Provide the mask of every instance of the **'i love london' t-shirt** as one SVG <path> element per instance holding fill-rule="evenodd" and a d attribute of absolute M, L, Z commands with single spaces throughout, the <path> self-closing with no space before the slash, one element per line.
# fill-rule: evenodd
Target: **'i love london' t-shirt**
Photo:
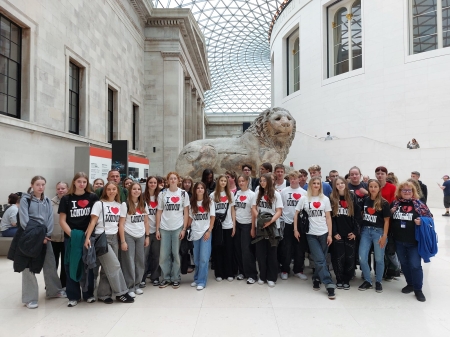
<path fill-rule="evenodd" d="M 201 239 L 210 226 L 210 218 L 215 215 L 215 204 L 213 200 L 211 200 L 209 213 L 202 207 L 202 201 L 197 202 L 198 209 L 198 213 L 192 213 L 192 209 L 189 204 L 189 215 L 192 220 L 191 227 L 190 226 L 191 231 L 188 240 L 191 241 L 195 241 Z"/>
<path fill-rule="evenodd" d="M 363 206 L 363 202 L 364 200 L 367 196 L 367 194 L 362 194 L 364 193 L 360 192 L 360 188 L 363 188 L 368 191 L 368 187 L 366 183 L 362 181 L 357 185 L 353 185 L 350 181 L 348 184 L 348 188 L 349 190 L 354 192 L 355 196 L 357 197 L 357 201 L 361 209 Z"/>
<path fill-rule="evenodd" d="M 227 196 L 225 191 L 220 192 L 220 202 L 215 202 L 215 215 L 224 214 L 227 210 L 227 214 L 223 223 L 222 224 L 222 228 L 225 229 L 231 229 L 233 228 L 233 224 L 231 216 L 231 209 L 235 204 L 233 198 L 231 204 L 229 204 Z M 214 192 L 210 194 L 210 198 L 214 201 Z M 228 211 L 227 208 L 227 204 L 228 206 Z"/>
<path fill-rule="evenodd" d="M 275 191 L 274 194 L 275 192 L 274 201 L 273 199 L 272 204 L 271 208 L 269 204 L 267 201 L 267 195 L 264 195 L 257 206 L 258 214 L 261 213 L 265 212 L 269 213 L 273 215 L 276 213 L 276 209 L 279 208 L 283 209 L 283 203 L 281 199 L 281 196 L 279 192 Z M 276 224 L 277 228 L 280 228 L 280 218 L 276 219 Z M 257 195 L 253 200 L 252 206 L 256 206 L 257 200 Z"/>
<path fill-rule="evenodd" d="M 400 202 L 400 203 L 396 210 L 392 215 L 392 219 L 390 227 L 395 240 L 402 242 L 415 244 L 418 242 L 415 238 L 415 231 L 416 225 L 414 221 L 419 215 L 416 211 L 413 204 L 412 200 L 404 202 Z M 393 204 L 389 207 L 392 208 Z"/>
<path fill-rule="evenodd" d="M 156 216 L 157 206 L 158 204 L 156 200 L 155 201 L 155 196 L 150 196 L 150 202 L 148 205 L 148 210 L 149 226 L 150 230 L 149 232 L 150 234 L 154 234 L 156 231 Z"/>
<path fill-rule="evenodd" d="M 332 217 L 332 225 L 333 237 L 338 234 L 343 238 L 347 238 L 349 233 L 353 233 L 353 234 L 357 235 L 358 233 L 354 219 L 354 217 L 348 215 L 348 208 L 349 206 L 344 196 L 340 196 L 340 199 L 338 204 L 338 208 L 337 215 Z M 354 214 L 358 214 L 356 213 L 361 211 L 360 210 L 359 206 L 355 204 L 358 197 L 352 195 L 351 193 L 352 198 L 350 202 L 353 203 Z"/>
<path fill-rule="evenodd" d="M 123 202 L 121 206 L 120 213 L 120 218 L 126 218 L 124 228 L 125 232 L 135 238 L 140 238 L 145 235 L 145 225 L 144 218 L 149 215 L 149 211 L 147 206 L 145 203 L 145 211 L 141 212 L 137 207 L 138 203 L 135 203 L 136 211 L 134 214 L 128 214 L 128 208 L 126 202 Z"/>
<path fill-rule="evenodd" d="M 305 190 L 300 187 L 294 189 L 291 187 L 286 187 L 280 192 L 284 208 L 283 207 L 282 218 L 285 223 L 293 224 L 294 220 L 295 213 L 295 209 L 301 197 L 302 196 L 308 194 Z"/>
<path fill-rule="evenodd" d="M 250 188 L 245 191 L 240 190 L 236 192 L 235 199 L 235 203 L 236 221 L 242 224 L 252 224 L 252 216 L 251 209 L 253 201 L 256 196 L 254 192 Z"/>
<path fill-rule="evenodd" d="M 331 206 L 329 198 L 325 196 L 320 197 L 318 196 L 312 197 L 309 199 L 307 195 L 301 197 L 299 202 L 296 207 L 296 211 L 302 211 L 303 209 L 307 212 L 309 220 L 309 232 L 306 234 L 315 235 L 322 235 L 328 232 L 328 227 L 326 221 L 326 212 L 331 212 Z"/>
<path fill-rule="evenodd" d="M 72 230 L 75 229 L 83 231 L 86 231 L 91 219 L 91 211 L 94 204 L 98 199 L 97 195 L 93 193 L 87 193 L 82 195 L 78 195 L 72 194 L 63 196 L 61 199 L 58 210 L 59 214 L 63 213 L 66 214 L 66 221 L 69 226 Z M 65 233 L 64 237 L 68 237 Z"/>
<path fill-rule="evenodd" d="M 94 205 L 91 214 L 98 216 L 98 220 L 97 224 L 95 228 L 95 234 L 97 235 L 102 234 L 104 230 L 107 235 L 112 235 L 117 234 L 118 230 L 118 224 L 120 219 L 121 209 L 121 204 L 117 202 L 113 201 L 114 202 L 97 201 Z M 103 209 L 101 208 L 103 203 Z M 104 216 L 104 222 L 102 221 Z"/>
<path fill-rule="evenodd" d="M 383 229 L 384 227 L 384 218 L 389 218 L 391 215 L 389 205 L 386 201 L 382 201 L 382 208 L 379 212 L 373 208 L 374 201 L 369 197 L 364 200 L 363 217 L 362 226 L 368 226 L 375 227 Z"/>
<path fill-rule="evenodd" d="M 178 187 L 177 191 L 173 192 L 168 189 L 162 192 L 158 196 L 158 204 L 157 209 L 162 211 L 161 219 L 160 228 L 164 230 L 171 231 L 176 230 L 183 226 L 184 221 L 183 214 L 184 208 L 189 206 L 189 197 L 187 193 Z"/>

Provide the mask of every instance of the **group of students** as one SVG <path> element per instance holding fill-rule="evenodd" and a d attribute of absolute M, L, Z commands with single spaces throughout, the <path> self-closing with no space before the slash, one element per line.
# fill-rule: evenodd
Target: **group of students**
<path fill-rule="evenodd" d="M 283 165 L 277 165 L 272 175 L 272 164 L 266 163 L 261 167 L 259 180 L 251 177 L 252 167 L 244 164 L 241 176 L 229 171 L 215 179 L 212 170 L 205 170 L 202 180 L 195 183 L 188 177 L 182 180 L 176 171 L 168 173 L 164 183 L 160 177 L 147 177 L 144 193 L 140 184 L 132 181 L 120 186 L 120 172 L 110 170 L 107 184 L 94 182 L 95 194 L 91 189 L 87 174 L 79 172 L 69 185 L 62 182 L 57 184 L 57 196 L 51 200 L 44 195 L 46 179 L 38 175 L 32 179 L 30 189 L 20 197 L 18 227 L 8 257 L 14 261 L 14 269 L 23 275 L 22 302 L 30 308 L 37 308 L 38 290 L 34 274 L 43 269 L 47 296 L 68 297 L 68 307 L 75 307 L 79 301 L 95 302 L 94 291 L 98 275 L 97 299 L 107 304 L 113 303 L 113 296 L 121 303 L 132 303 L 137 295 L 142 294 L 148 276 L 153 286 L 179 288 L 181 280 L 181 263 L 180 246 L 190 247 L 194 262 L 192 287 L 202 291 L 207 285 L 210 259 L 216 281 L 246 280 L 247 284 L 265 284 L 274 288 L 279 274 L 282 280 L 287 279 L 293 262 L 293 274 L 304 281 L 305 256 L 308 251 L 313 274 L 313 290 L 319 290 L 323 282 L 329 299 L 335 299 L 335 289 L 350 290 L 350 280 L 354 278 L 356 265 L 360 264 L 364 281 L 358 289 L 363 291 L 372 288 L 370 252 L 374 252 L 375 290 L 382 293 L 382 279 L 385 274 L 385 260 L 390 260 L 404 274 L 407 284 L 402 293 L 414 293 L 418 301 L 426 301 L 422 291 L 423 276 L 421 260 L 433 255 L 420 248 L 415 231 L 425 221 L 432 221 L 432 215 L 426 205 L 420 201 L 415 182 L 405 181 L 396 186 L 386 181 L 387 169 L 381 166 L 376 169 L 377 178 L 362 183 L 360 168 L 352 167 L 349 171 L 350 182 L 337 175 L 330 184 L 321 181 L 321 168 L 317 165 L 309 167 L 310 179 L 306 185 L 305 170 L 289 172 L 286 178 Z M 35 222 L 46 229 L 41 245 L 45 258 L 24 258 L 20 253 L 21 238 Z M 108 250 L 89 262 L 89 256 L 101 235 L 106 236 Z M 62 273 L 59 279 L 54 251 L 61 252 Z M 387 242 L 394 243 L 394 252 L 384 255 Z M 58 228 L 61 232 L 64 250 L 57 247 Z M 329 251 L 336 284 L 330 273 L 331 267 L 327 261 Z M 431 234 L 422 230 L 423 237 Z"/>

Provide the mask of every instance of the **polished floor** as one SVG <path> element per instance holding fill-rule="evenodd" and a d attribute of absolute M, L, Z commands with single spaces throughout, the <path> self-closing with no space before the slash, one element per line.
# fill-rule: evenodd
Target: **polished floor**
<path fill-rule="evenodd" d="M 383 283 L 384 292 L 379 294 L 374 291 L 359 292 L 357 288 L 361 282 L 359 270 L 350 291 L 338 290 L 336 300 L 329 300 L 323 287 L 319 292 L 313 291 L 311 282 L 291 277 L 286 281 L 278 280 L 276 288 L 270 288 L 266 285 L 247 285 L 244 281 L 216 282 L 211 275 L 207 287 L 202 292 L 191 288 L 192 274 L 184 276 L 180 289 L 147 287 L 133 304 L 115 303 L 109 306 L 98 302 L 90 304 L 83 302 L 73 308 L 68 308 L 66 299 L 46 299 L 42 275 L 38 276 L 41 289 L 38 309 L 31 310 L 21 305 L 21 275 L 12 271 L 12 262 L 0 256 L 0 336 L 204 336 L 346 336 L 370 337 L 387 336 L 450 336 L 450 218 L 441 217 L 442 209 L 433 209 L 436 219 L 436 226 L 439 237 L 439 254 L 428 264 L 424 264 L 424 293 L 427 299 L 425 303 L 418 302 L 412 294 L 404 295 L 400 291 L 405 284 L 403 277 L 395 281 Z M 312 271 L 307 269 L 308 277 Z"/>

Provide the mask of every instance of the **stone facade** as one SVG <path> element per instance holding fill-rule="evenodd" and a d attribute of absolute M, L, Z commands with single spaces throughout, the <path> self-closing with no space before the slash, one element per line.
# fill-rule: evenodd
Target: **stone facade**
<path fill-rule="evenodd" d="M 0 196 L 26 189 L 31 177 L 36 174 L 45 175 L 51 185 L 59 180 L 70 180 L 74 169 L 74 147 L 91 144 L 101 148 L 110 148 L 107 138 L 108 118 L 108 89 L 114 90 L 113 139 L 127 139 L 131 145 L 133 134 L 133 105 L 137 113 L 136 150 L 129 150 L 132 154 L 150 158 L 150 174 L 162 174 L 174 168 L 176 157 L 186 143 L 204 137 L 203 121 L 204 117 L 204 92 L 210 88 L 210 77 L 204 39 L 190 11 L 186 9 L 153 9 L 152 0 L 93 0 L 66 1 L 2 0 L 0 4 L 0 13 L 22 28 L 21 119 L 0 115 L 0 159 Z M 69 133 L 69 62 L 80 68 L 80 121 L 79 134 Z M 187 120 L 190 126 L 185 133 Z"/>
<path fill-rule="evenodd" d="M 243 123 L 252 123 L 258 115 L 248 114 L 230 114 L 226 115 L 218 114 L 207 114 L 205 117 L 205 138 L 208 139 L 231 137 L 235 138 L 241 136 L 243 133 Z"/>

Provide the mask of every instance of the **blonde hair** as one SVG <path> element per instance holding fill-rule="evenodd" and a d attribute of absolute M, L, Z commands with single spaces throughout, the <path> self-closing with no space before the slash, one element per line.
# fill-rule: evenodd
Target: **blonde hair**
<path fill-rule="evenodd" d="M 415 183 L 419 184 L 413 180 L 414 181 L 405 181 L 399 184 L 397 189 L 396 190 L 396 198 L 398 199 L 402 199 L 401 192 L 401 190 L 405 187 L 410 187 L 412 190 L 412 198 L 415 199 L 420 199 L 420 196 L 416 187 L 414 183 Z"/>
<path fill-rule="evenodd" d="M 320 177 L 314 177 L 309 180 L 308 185 L 307 193 L 308 199 L 311 199 L 313 197 L 312 192 L 312 182 L 318 180 L 320 184 L 319 195 L 318 195 L 320 200 L 321 199 L 324 197 L 323 190 L 323 186 Z"/>
<path fill-rule="evenodd" d="M 292 171 L 288 173 L 287 176 L 289 178 L 298 178 L 302 175 L 297 171 Z"/>

